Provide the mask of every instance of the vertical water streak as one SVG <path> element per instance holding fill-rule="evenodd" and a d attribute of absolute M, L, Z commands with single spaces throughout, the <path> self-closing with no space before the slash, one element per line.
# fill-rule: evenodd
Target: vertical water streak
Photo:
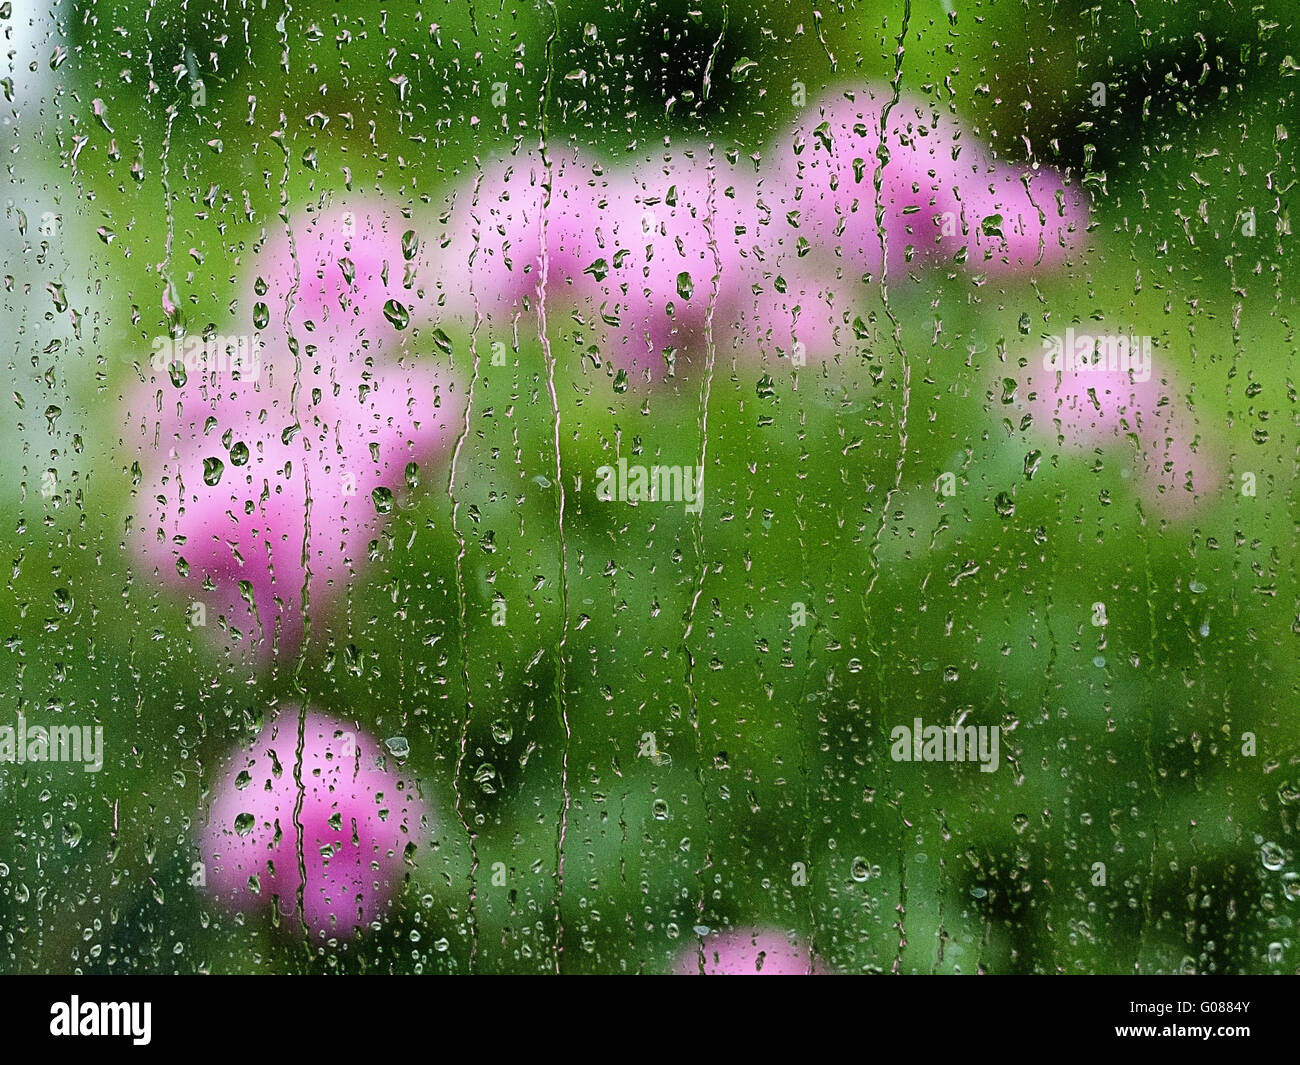
<path fill-rule="evenodd" d="M 480 363 L 476 336 L 483 320 L 472 267 L 480 250 L 480 234 L 476 226 L 474 233 L 475 246 L 470 255 L 468 264 L 471 299 L 474 305 L 474 321 L 470 335 L 472 374 L 465 405 L 462 426 L 454 446 L 449 473 L 448 494 L 452 504 L 452 527 L 459 546 L 455 562 L 462 680 L 465 692 L 465 712 L 460 731 L 458 754 L 452 781 L 456 812 L 467 838 L 470 855 L 469 888 L 467 919 L 471 939 L 468 971 L 474 972 L 478 952 L 477 905 L 477 876 L 479 865 L 476 833 L 465 812 L 463 784 L 463 773 L 473 708 L 469 669 L 468 630 L 464 568 L 466 553 L 466 540 L 459 524 L 460 499 L 456 496 L 456 482 L 462 450 L 470 431 L 473 394 L 479 378 Z M 481 192 L 483 174 L 480 168 L 471 202 L 471 209 L 476 206 Z"/>
<path fill-rule="evenodd" d="M 705 370 L 700 399 L 700 452 L 697 466 L 700 509 L 695 520 L 693 537 L 699 577 L 686 615 L 682 644 L 686 665 L 684 680 L 687 692 L 695 743 L 696 778 L 699 785 L 705 822 L 704 860 L 696 872 L 699 891 L 696 907 L 696 926 L 701 926 L 706 897 L 705 876 L 713 864 L 711 831 L 712 811 L 704 776 L 704 751 L 699 719 L 700 709 L 694 675 L 695 659 L 690 646 L 696 612 L 707 574 L 703 528 L 704 524 L 703 486 L 707 468 L 708 440 L 708 412 L 716 352 L 714 337 L 714 316 L 719 292 L 722 265 L 715 232 L 716 204 L 716 173 L 714 159 L 714 146 L 709 144 L 708 191 L 704 224 L 709 248 L 713 255 L 714 267 L 705 319 Z M 710 73 L 725 36 L 729 14 L 728 6 L 724 3 L 722 27 L 705 70 L 703 96 L 707 99 L 710 83 Z M 705 953 L 703 933 L 697 931 L 697 955 L 701 975 L 705 969 Z"/>
<path fill-rule="evenodd" d="M 553 902 L 556 931 L 554 947 L 554 966 L 556 974 L 560 973 L 563 939 L 562 904 L 567 817 L 571 802 L 568 784 L 568 763 L 571 733 L 565 688 L 567 679 L 565 658 L 569 626 L 569 607 L 566 536 L 564 522 L 566 500 L 561 450 L 561 417 L 555 383 L 555 359 L 547 331 L 546 291 L 549 274 L 549 254 L 547 244 L 547 219 L 553 187 L 553 166 L 549 155 L 547 110 L 553 73 L 553 48 L 558 35 L 558 14 L 553 0 L 546 0 L 552 16 L 552 28 L 545 48 L 545 74 L 539 100 L 540 149 L 544 173 L 540 218 L 541 258 L 538 288 L 538 330 L 547 372 L 547 387 L 553 415 L 553 440 L 557 505 L 557 534 L 560 553 L 561 634 L 557 649 L 556 678 L 556 705 L 564 736 L 561 758 L 561 797 L 556 836 L 555 890 Z"/>
<path fill-rule="evenodd" d="M 870 597 L 880 574 L 879 552 L 893 498 L 901 489 L 907 446 L 907 426 L 910 397 L 910 363 L 901 335 L 901 325 L 889 301 L 888 288 L 888 267 L 889 245 L 884 219 L 885 207 L 882 196 L 884 168 L 887 164 L 886 138 L 889 115 L 900 100 L 905 41 L 911 14 L 910 0 L 904 0 L 902 23 L 896 42 L 894 73 L 891 83 L 892 96 L 882 109 L 877 137 L 877 164 L 873 172 L 874 215 L 881 252 L 879 288 L 884 311 L 893 328 L 893 342 L 902 367 L 902 396 L 898 435 L 898 455 L 893 483 L 886 492 L 869 552 L 871 575 L 862 597 L 864 625 L 870 633 Z M 893 969 L 899 971 L 906 944 L 905 927 L 906 901 L 905 862 L 906 854 L 906 822 L 900 809 L 900 831 L 897 853 L 899 881 L 898 922 L 899 938 Z M 885 703 L 884 661 L 878 647 L 872 645 L 871 649 L 877 660 L 878 700 L 883 711 Z M 887 759 L 885 766 L 891 802 L 895 799 L 890 763 Z"/>

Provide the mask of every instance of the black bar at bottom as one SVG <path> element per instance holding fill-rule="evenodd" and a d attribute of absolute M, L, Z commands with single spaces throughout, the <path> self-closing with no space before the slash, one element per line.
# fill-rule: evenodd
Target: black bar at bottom
<path fill-rule="evenodd" d="M 407 977 L 338 978 L 312 977 L 11 976 L 0 981 L 9 1035 L 22 1040 L 18 1045 L 93 1052 L 110 1043 L 125 1054 L 204 1048 L 243 1055 L 274 1030 L 278 1042 L 298 1050 L 396 1049 L 393 1038 L 433 1038 L 427 1022 L 446 1037 L 456 1028 L 469 1040 L 491 1036 L 495 1048 L 514 1039 L 525 1045 L 555 1038 L 561 1025 L 588 1039 L 606 1029 L 653 1022 L 662 1037 L 680 1017 L 682 1039 L 700 1028 L 744 1042 L 783 1035 L 796 1043 L 815 1034 L 818 1043 L 842 1031 L 847 1039 L 919 1037 L 918 1049 L 934 1040 L 992 1038 L 1006 1046 L 1031 1038 L 1037 1048 L 1168 1050 L 1183 1054 L 1197 1045 L 1219 1055 L 1240 1049 L 1293 1048 L 1296 1033 L 1295 984 L 1268 977 L 876 977 L 853 986 L 768 989 L 748 984 L 738 1011 L 735 987 L 690 990 L 660 983 L 652 992 L 609 984 L 606 994 L 588 984 L 582 993 L 529 994 Z M 765 993 L 773 998 L 771 1009 L 760 1009 Z"/>

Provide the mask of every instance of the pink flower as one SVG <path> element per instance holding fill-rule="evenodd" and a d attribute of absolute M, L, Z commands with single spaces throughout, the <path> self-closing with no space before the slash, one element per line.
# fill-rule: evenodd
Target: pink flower
<path fill-rule="evenodd" d="M 1088 216 L 1084 197 L 1052 170 L 997 164 L 949 118 L 915 97 L 904 97 L 890 110 L 881 139 L 884 94 L 830 97 L 775 142 L 758 177 L 748 174 L 749 158 L 732 164 L 700 146 L 627 166 L 604 166 L 565 150 L 552 155 L 548 200 L 546 165 L 538 151 L 522 152 L 467 179 L 456 189 L 442 219 L 449 228 L 436 242 L 431 293 L 439 318 L 481 319 L 480 338 L 511 343 L 538 328 L 537 301 L 545 296 L 550 330 L 558 325 L 620 369 L 659 374 L 667 352 L 699 352 L 712 309 L 713 338 L 720 348 L 733 346 L 737 329 L 755 346 L 768 340 L 792 352 L 799 343 L 811 354 L 851 345 L 854 303 L 864 274 L 880 274 L 882 228 L 888 245 L 890 272 L 964 259 L 972 271 L 1004 273 L 1059 266 L 1080 247 Z M 877 228 L 874 180 L 880 167 L 882 218 Z M 543 294 L 543 214 L 545 218 L 545 290 Z"/>
<path fill-rule="evenodd" d="M 494 341 L 537 332 L 542 271 L 542 214 L 545 206 L 546 288 L 549 329 L 575 331 L 618 369 L 662 372 L 666 349 L 696 350 L 705 330 L 713 280 L 721 258 L 724 275 L 739 273 L 732 264 L 739 221 L 749 209 L 744 196 L 727 197 L 728 184 L 719 176 L 714 196 L 714 240 L 708 233 L 710 178 L 705 157 L 688 153 L 668 164 L 610 170 L 564 152 L 551 159 L 551 196 L 546 204 L 543 186 L 547 173 L 539 154 L 532 151 L 497 165 L 462 185 L 447 213 L 454 221 L 444 241 L 438 296 L 440 311 L 472 324 L 475 311 L 484 318 L 479 330 Z"/>
<path fill-rule="evenodd" d="M 719 932 L 707 938 L 704 944 L 703 975 L 826 975 L 829 971 L 825 965 L 812 957 L 807 947 L 791 940 L 784 932 L 761 929 L 742 929 Z M 680 955 L 674 968 L 675 973 L 681 975 L 700 975 L 700 957 L 698 945 L 693 945 Z"/>
<path fill-rule="evenodd" d="M 679 154 L 669 161 L 637 166 L 607 178 L 597 210 L 584 219 L 584 228 L 566 235 L 579 258 L 580 275 L 563 279 L 577 298 L 577 308 L 600 341 L 600 353 L 620 369 L 648 371 L 652 377 L 664 375 L 665 360 L 702 354 L 712 311 L 715 345 L 723 341 L 741 306 L 752 297 L 743 284 L 750 268 L 742 259 L 740 230 L 752 208 L 744 185 L 738 191 L 725 165 L 711 165 L 703 150 Z"/>
<path fill-rule="evenodd" d="M 292 654 L 303 635 L 302 594 L 307 584 L 314 622 L 343 591 L 382 523 L 389 498 L 404 489 L 408 463 L 426 467 L 447 451 L 455 435 L 454 413 L 440 406 L 440 380 L 434 371 L 387 366 L 373 371 L 343 359 L 334 365 L 312 364 L 305 368 L 295 429 L 286 375 L 274 382 L 228 381 L 223 375 L 193 376 L 179 389 L 166 379 L 140 390 L 131 404 L 131 417 L 140 434 L 142 558 L 171 586 L 204 609 L 189 620 L 215 632 L 217 615 L 243 634 L 264 660 L 276 650 Z"/>
<path fill-rule="evenodd" d="M 879 133 L 887 95 L 866 93 L 827 98 L 796 123 L 790 135 L 776 140 L 777 186 L 772 191 L 784 217 L 776 220 L 778 245 L 797 246 L 801 238 L 813 247 L 836 250 L 855 272 L 879 273 L 881 258 L 880 230 L 876 221 L 875 174 L 880 169 L 880 204 L 891 273 L 906 268 L 908 247 L 921 262 L 951 261 L 964 246 L 970 268 L 1008 271 L 1060 265 L 1067 251 L 1079 245 L 1087 214 L 1080 194 L 1066 187 L 1055 171 L 1015 167 L 990 161 L 981 145 L 964 136 L 952 117 L 936 114 L 930 102 L 904 95 L 889 112 L 883 141 Z"/>
<path fill-rule="evenodd" d="M 998 273 L 1025 272 L 1036 267 L 1060 268 L 1070 253 L 1084 246 L 1088 214 L 1083 194 L 1075 187 L 1065 187 L 1056 173 L 1049 168 L 1036 172 L 991 162 L 981 167 L 981 172 L 962 183 L 963 222 L 969 234 L 967 268 Z"/>
<path fill-rule="evenodd" d="M 291 222 L 292 241 L 281 225 L 271 233 L 266 249 L 251 261 L 252 282 L 246 298 L 255 320 L 266 315 L 273 335 L 284 336 L 283 320 L 292 296 L 289 324 L 300 343 L 352 340 L 360 334 L 383 335 L 396 327 L 384 317 L 389 300 L 417 318 L 423 305 L 419 259 L 426 255 L 417 226 L 381 204 L 363 199 L 357 203 L 300 213 Z"/>
<path fill-rule="evenodd" d="M 773 148 L 775 168 L 768 171 L 779 216 L 774 219 L 776 246 L 797 249 L 801 243 L 843 256 L 853 272 L 879 272 L 881 239 L 876 220 L 875 172 L 882 164 L 880 126 L 884 99 L 865 94 L 863 100 L 831 97 L 808 109 L 786 136 L 776 138 Z M 881 173 L 882 224 L 889 248 L 891 270 L 902 269 L 907 244 L 933 249 L 937 235 L 934 218 L 960 209 L 955 189 L 953 153 L 965 151 L 965 145 L 959 145 L 950 119 L 933 119 L 928 105 L 904 98 L 891 112 L 885 144 L 889 157 Z"/>
<path fill-rule="evenodd" d="M 1223 482 L 1223 467 L 1210 442 L 1199 440 L 1193 410 L 1172 382 L 1172 374 L 1162 373 L 1154 359 L 1146 374 L 1136 369 L 1108 369 L 1097 365 L 1065 370 L 1035 369 L 1025 384 L 1026 405 L 1033 418 L 1036 432 L 1057 434 L 1064 445 L 1076 451 L 1089 451 L 1102 446 L 1116 446 L 1130 458 L 1143 496 L 1171 518 L 1185 518 Z"/>
<path fill-rule="evenodd" d="M 314 934 L 351 935 L 375 921 L 401 886 L 404 863 L 429 836 L 427 807 L 408 785 L 384 767 L 379 744 L 363 730 L 313 711 L 306 714 L 302 759 L 301 855 L 306 875 L 300 877 L 295 809 L 299 794 L 295 774 L 299 715 L 291 708 L 265 727 L 256 741 L 232 758 L 216 788 L 214 799 L 201 829 L 200 846 L 208 892 L 237 911 L 271 907 L 274 897 L 281 916 L 296 920 L 298 887 L 303 886 L 303 917 Z"/>
<path fill-rule="evenodd" d="M 852 329 L 864 282 L 880 283 L 882 230 L 889 254 L 887 278 L 895 288 L 904 274 L 918 268 L 964 261 L 968 270 L 1001 274 L 1062 266 L 1068 253 L 1081 249 L 1088 216 L 1083 195 L 1050 169 L 1034 170 L 992 162 L 982 146 L 964 135 L 951 117 L 936 114 L 928 102 L 904 95 L 888 114 L 883 142 L 880 133 L 886 92 L 827 97 L 774 141 L 758 197 L 758 242 L 763 251 L 759 298 L 751 332 L 787 353 L 802 343 L 804 356 L 817 358 L 851 349 L 857 342 Z M 880 169 L 882 216 L 877 226 L 874 180 Z"/>
<path fill-rule="evenodd" d="M 835 263 L 823 255 L 811 254 L 806 260 L 787 254 L 763 257 L 751 266 L 759 292 L 750 302 L 748 315 L 740 325 L 748 349 L 755 354 L 770 344 L 785 357 L 821 358 L 838 351 L 850 350 L 854 343 L 853 322 L 857 316 L 860 285 L 856 279 L 835 279 Z"/>
<path fill-rule="evenodd" d="M 546 196 L 547 169 L 539 153 L 534 150 L 500 161 L 465 179 L 454 191 L 440 220 L 447 224 L 435 242 L 433 299 L 438 320 L 453 318 L 472 329 L 476 313 L 481 317 L 478 343 L 503 341 L 512 346 L 516 336 L 538 335 L 538 297 L 541 284 L 543 204 L 546 204 L 548 286 L 547 297 L 559 291 L 567 279 L 581 274 L 580 261 L 585 252 L 583 235 L 595 219 L 599 180 L 588 164 L 563 151 L 551 157 L 551 189 L 549 203 Z"/>

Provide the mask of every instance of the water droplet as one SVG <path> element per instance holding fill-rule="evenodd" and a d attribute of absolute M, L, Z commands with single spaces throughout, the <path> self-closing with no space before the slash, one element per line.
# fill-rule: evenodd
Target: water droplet
<path fill-rule="evenodd" d="M 394 299 L 389 299 L 384 303 L 383 312 L 385 317 L 397 330 L 404 330 L 410 322 L 410 312 L 399 302 Z"/>
<path fill-rule="evenodd" d="M 758 63 L 750 58 L 742 56 L 733 66 L 730 73 L 730 78 L 733 82 L 740 83 L 744 82 L 752 71 L 758 68 Z"/>
<path fill-rule="evenodd" d="M 474 773 L 473 778 L 485 794 L 496 794 L 497 790 L 496 782 L 497 778 L 495 767 L 490 763 L 481 763 Z"/>

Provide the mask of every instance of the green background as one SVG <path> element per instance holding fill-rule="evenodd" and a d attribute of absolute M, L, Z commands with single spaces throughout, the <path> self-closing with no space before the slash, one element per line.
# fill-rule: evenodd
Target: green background
<path fill-rule="evenodd" d="M 761 925 L 790 930 L 838 972 L 1296 972 L 1299 772 L 1295 258 L 1296 16 L 1292 5 L 1008 3 L 799 5 L 295 3 L 289 8 L 107 2 L 54 4 L 52 21 L 4 6 L 13 51 L 6 74 L 5 387 L 0 718 L 105 725 L 105 768 L 0 765 L 0 969 L 7 971 L 663 972 L 702 930 Z M 519 144 L 578 145 L 613 163 L 652 159 L 669 143 L 763 156 L 796 115 L 791 92 L 885 85 L 898 69 L 901 89 L 928 97 L 1008 160 L 1061 167 L 1094 197 L 1093 248 L 1068 269 L 998 280 L 955 266 L 860 290 L 860 350 L 799 369 L 744 334 L 716 336 L 712 374 L 697 351 L 663 384 L 595 367 L 567 314 L 549 319 L 560 405 L 567 565 L 560 558 L 552 415 L 541 344 L 525 335 L 505 367 L 473 366 L 468 322 L 418 321 L 379 342 L 380 357 L 437 361 L 457 372 L 473 424 L 459 468 L 423 470 L 413 505 L 397 510 L 327 629 L 315 628 L 301 658 L 257 672 L 187 628 L 184 605 L 126 550 L 138 494 L 124 406 L 166 324 L 160 297 L 173 283 L 189 328 L 252 329 L 242 290 L 263 231 L 350 186 L 429 226 L 443 195 Z M 278 709 L 304 702 L 411 746 L 402 766 L 434 810 L 434 828 L 381 927 L 353 940 L 303 937 L 255 915 L 233 917 L 189 884 L 197 818 L 224 757 Z M 1187 520 L 1171 521 L 1136 489 L 1124 440 L 1092 451 L 1057 445 L 1004 400 L 1038 351 L 1018 325 L 1026 313 L 1039 333 L 1066 321 L 1144 325 L 1195 399 L 1196 433 L 1228 473 Z M 590 488 L 618 441 L 631 462 L 707 465 L 702 519 L 674 507 L 597 505 Z M 888 733 L 897 723 L 954 721 L 1002 727 L 1002 768 L 891 762 Z M 200 71 L 207 100 L 191 106 L 188 65 Z M 563 885 L 556 878 L 561 811 L 565 808 Z M 41 473 L 53 469 L 60 491 L 42 498 Z M 943 471 L 957 475 L 954 497 L 935 491 Z M 639 757 L 648 732 L 666 758 Z"/>

